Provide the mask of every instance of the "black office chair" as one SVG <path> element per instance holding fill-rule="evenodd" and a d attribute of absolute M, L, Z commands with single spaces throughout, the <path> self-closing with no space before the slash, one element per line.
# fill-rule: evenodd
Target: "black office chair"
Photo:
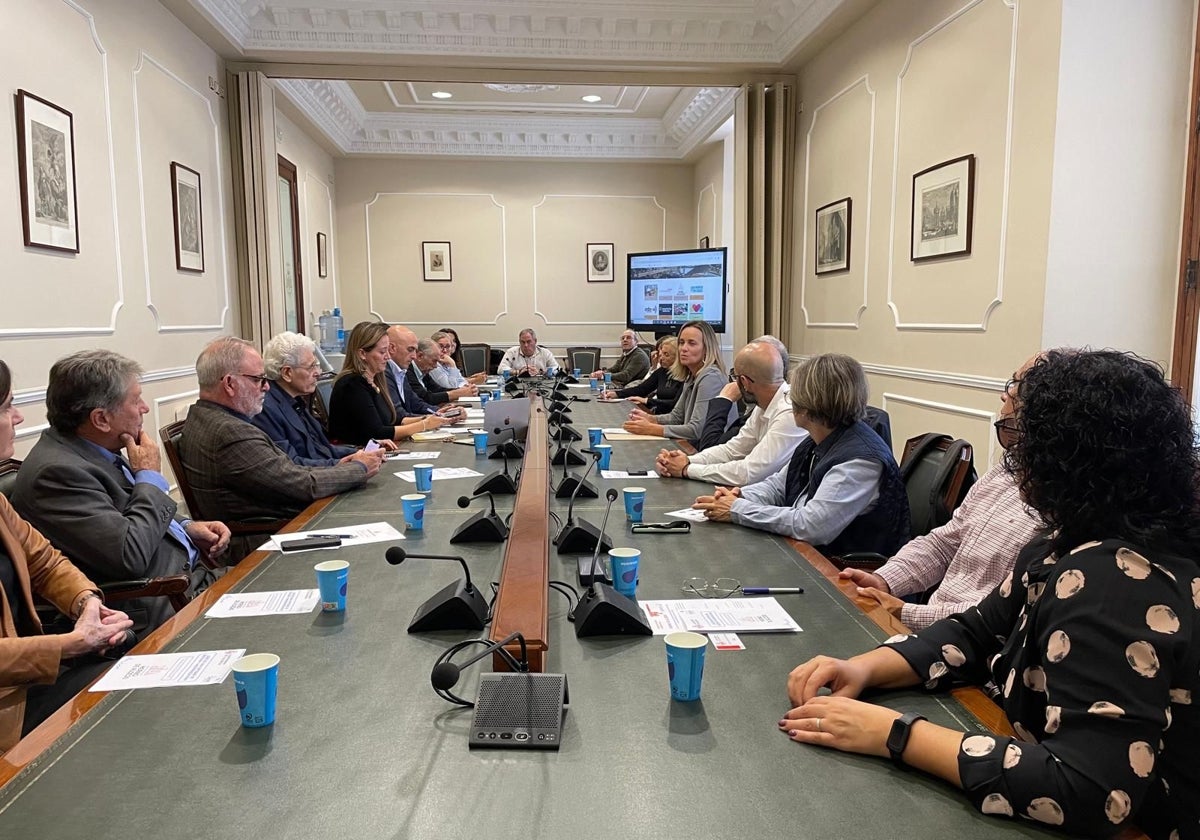
<path fill-rule="evenodd" d="M 461 373 L 465 378 L 480 373 L 488 373 L 491 353 L 491 345 L 484 343 L 471 343 L 460 345 L 458 362 Z"/>
<path fill-rule="evenodd" d="M 599 347 L 569 347 L 567 351 L 567 367 L 573 370 L 578 369 L 581 375 L 588 375 L 600 368 L 601 351 Z"/>
<path fill-rule="evenodd" d="M 907 440 L 899 470 L 909 499 L 911 537 L 922 536 L 948 522 L 977 478 L 973 462 L 973 448 L 967 441 L 939 433 L 927 433 Z M 872 570 L 882 565 L 888 558 L 873 552 L 853 552 L 830 560 L 840 568 L 849 567 Z"/>
<path fill-rule="evenodd" d="M 6 498 L 11 498 L 11 494 L 16 481 L 17 473 L 22 461 L 14 458 L 10 458 L 0 461 L 0 493 Z"/>

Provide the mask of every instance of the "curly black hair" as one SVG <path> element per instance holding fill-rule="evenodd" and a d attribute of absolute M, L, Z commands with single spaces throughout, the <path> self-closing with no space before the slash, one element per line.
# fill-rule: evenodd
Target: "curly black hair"
<path fill-rule="evenodd" d="M 1200 459 L 1189 407 L 1178 390 L 1167 382 L 1160 367 L 1133 354 L 1109 350 L 1054 350 L 1046 352 L 1020 379 L 1016 393 L 1017 441 L 1005 452 L 1005 467 L 1017 478 L 1023 498 L 1046 521 L 1053 551 L 1061 554 L 1087 541 L 1118 538 L 1149 548 L 1193 556 L 1200 544 L 1200 507 L 1197 503 L 1197 480 L 1200 475 Z"/>

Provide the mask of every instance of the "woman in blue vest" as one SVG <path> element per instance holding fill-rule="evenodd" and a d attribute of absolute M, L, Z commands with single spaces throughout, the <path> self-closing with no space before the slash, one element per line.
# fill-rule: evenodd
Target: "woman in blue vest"
<path fill-rule="evenodd" d="M 796 449 L 786 470 L 754 484 L 732 489 L 717 487 L 714 495 L 698 497 L 694 508 L 704 510 L 708 519 L 732 522 L 809 542 L 827 556 L 867 550 L 891 557 L 909 538 L 908 497 L 892 453 L 876 432 L 863 422 L 869 393 L 865 374 L 858 362 L 846 355 L 825 354 L 805 360 L 791 373 L 790 392 L 795 423 L 810 434 Z"/>

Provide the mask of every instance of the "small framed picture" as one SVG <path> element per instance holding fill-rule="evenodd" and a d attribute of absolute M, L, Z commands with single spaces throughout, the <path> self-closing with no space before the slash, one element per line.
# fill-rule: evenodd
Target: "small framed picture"
<path fill-rule="evenodd" d="M 427 241 L 422 243 L 423 273 L 423 279 L 428 282 L 452 280 L 451 251 L 451 242 L 433 242 Z"/>
<path fill-rule="evenodd" d="M 75 253 L 79 253 L 78 218 L 75 157 L 72 114 L 48 101 L 19 89 L 15 96 L 15 111 L 17 123 L 17 144 L 24 245 Z"/>
<path fill-rule="evenodd" d="M 955 255 L 970 254 L 973 222 L 973 192 L 975 172 L 975 155 L 966 155 L 936 165 L 913 175 L 913 194 L 911 260 L 917 261 Z"/>
<path fill-rule="evenodd" d="M 700 249 L 708 249 L 710 246 L 710 236 L 704 236 L 700 238 L 699 245 Z"/>
<path fill-rule="evenodd" d="M 850 256 L 852 199 L 848 197 L 817 208 L 815 219 L 815 271 L 817 275 L 841 271 L 848 271 L 850 266 Z"/>
<path fill-rule="evenodd" d="M 614 243 L 587 243 L 587 282 L 614 282 L 613 257 Z"/>
<path fill-rule="evenodd" d="M 171 173 L 176 259 L 177 269 L 200 273 L 204 271 L 202 205 L 200 173 L 178 162 L 171 162 Z"/>
<path fill-rule="evenodd" d="M 321 231 L 316 234 L 317 248 L 317 257 L 318 277 L 323 278 L 328 277 L 327 254 L 327 235 Z"/>

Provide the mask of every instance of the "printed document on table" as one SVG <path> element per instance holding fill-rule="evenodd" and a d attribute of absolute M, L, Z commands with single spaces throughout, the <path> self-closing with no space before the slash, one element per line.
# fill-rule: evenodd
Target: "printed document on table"
<path fill-rule="evenodd" d="M 387 455 L 386 460 L 416 460 L 435 459 L 440 457 L 441 452 L 437 450 L 425 450 L 417 451 L 412 451 L 397 452 Z"/>
<path fill-rule="evenodd" d="M 204 615 L 208 618 L 225 618 L 310 613 L 319 601 L 319 589 L 302 589 L 298 590 L 232 593 L 223 595 Z"/>
<path fill-rule="evenodd" d="M 245 649 L 224 650 L 146 655 L 128 655 L 117 661 L 89 691 L 98 692 L 131 689 L 216 684 L 224 681 L 234 663 L 245 655 Z"/>
<path fill-rule="evenodd" d="M 666 516 L 678 518 L 694 522 L 707 522 L 704 511 L 690 508 L 685 508 L 664 514 Z"/>
<path fill-rule="evenodd" d="M 433 442 L 449 440 L 453 437 L 453 433 L 448 431 L 436 430 L 432 431 L 418 432 L 412 435 L 411 440 L 415 442 Z"/>
<path fill-rule="evenodd" d="M 773 597 L 757 598 L 691 599 L 647 601 L 639 602 L 655 635 L 664 635 L 670 632 L 685 630 L 699 633 L 800 632 L 801 628 Z"/>
<path fill-rule="evenodd" d="M 435 468 L 432 472 L 432 480 L 443 480 L 482 477 L 483 474 L 469 468 Z M 412 471 L 395 472 L 395 475 L 408 482 L 415 483 L 415 473 Z"/>
<path fill-rule="evenodd" d="M 636 440 L 661 441 L 664 439 L 660 436 L 635 434 L 628 432 L 621 428 L 605 428 L 603 432 L 605 439 L 612 441 L 629 441 Z"/>
<path fill-rule="evenodd" d="M 335 550 L 341 547 L 405 539 L 405 535 L 386 522 L 378 522 L 363 524 L 321 528 L 275 535 L 258 548 L 267 551 L 281 551 L 280 542 L 312 536 L 338 536 L 342 538 L 341 546 L 317 549 L 307 549 L 294 553 L 301 553 L 312 550 Z"/>
<path fill-rule="evenodd" d="M 656 479 L 660 477 L 657 473 L 651 470 L 641 471 L 607 470 L 601 470 L 602 477 L 606 479 L 630 479 L 634 478 L 641 479 Z"/>

